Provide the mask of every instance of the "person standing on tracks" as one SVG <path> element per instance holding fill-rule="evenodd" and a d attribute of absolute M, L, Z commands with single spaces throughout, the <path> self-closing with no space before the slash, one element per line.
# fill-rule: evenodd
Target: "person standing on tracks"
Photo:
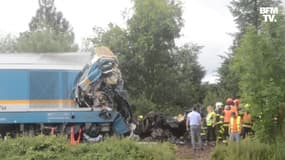
<path fill-rule="evenodd" d="M 207 139 L 208 143 L 215 142 L 216 138 L 215 135 L 215 129 L 216 115 L 214 111 L 212 106 L 208 106 L 207 109 L 208 114 L 207 114 L 206 118 L 207 132 Z"/>
<path fill-rule="evenodd" d="M 186 124 L 186 128 L 188 132 L 189 130 L 189 125 L 190 127 L 191 141 L 193 149 L 193 150 L 202 149 L 201 131 L 201 116 L 199 112 L 197 112 L 197 108 L 198 107 L 194 106 L 192 112 L 188 113 L 187 115 Z M 198 146 L 195 145 L 198 144 Z"/>

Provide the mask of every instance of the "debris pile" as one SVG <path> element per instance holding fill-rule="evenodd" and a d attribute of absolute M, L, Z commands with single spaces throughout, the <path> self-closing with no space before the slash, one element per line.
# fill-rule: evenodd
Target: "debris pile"
<path fill-rule="evenodd" d="M 123 82 L 122 78 L 121 73 L 118 67 L 118 60 L 116 56 L 109 49 L 105 47 L 100 47 L 95 50 L 95 54 L 90 64 L 86 65 L 78 76 L 76 81 L 77 83 L 74 94 L 75 94 L 75 99 L 80 107 L 89 107 L 95 109 L 99 108 L 107 111 L 115 109 L 124 117 L 127 122 L 131 122 L 132 116 L 130 106 L 126 100 L 127 96 L 126 92 L 123 88 Z M 103 115 L 107 117 L 109 115 Z"/>
<path fill-rule="evenodd" d="M 135 134 L 139 135 L 142 140 L 147 141 L 163 141 L 167 140 L 171 142 L 172 143 L 184 143 L 184 141 L 187 135 L 185 124 L 185 118 L 180 119 L 178 118 L 168 117 L 164 114 L 159 112 L 150 112 L 142 119 L 138 119 L 137 124 L 136 131 L 135 129 Z"/>

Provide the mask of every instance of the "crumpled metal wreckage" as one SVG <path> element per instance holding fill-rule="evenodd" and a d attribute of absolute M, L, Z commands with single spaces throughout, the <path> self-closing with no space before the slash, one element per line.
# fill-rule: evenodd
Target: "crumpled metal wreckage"
<path fill-rule="evenodd" d="M 186 128 L 185 123 L 185 118 L 181 118 L 181 116 L 178 118 L 169 117 L 164 114 L 160 112 L 149 112 L 143 119 L 139 120 L 137 120 L 137 125 L 136 129 L 134 133 L 138 135 L 143 141 L 168 141 L 172 143 L 184 144 L 187 136 Z"/>
<path fill-rule="evenodd" d="M 98 108 L 102 108 L 106 110 L 110 110 L 115 109 L 120 112 L 125 119 L 130 122 L 132 118 L 132 114 L 130 106 L 127 100 L 127 95 L 125 90 L 123 90 L 123 82 L 122 78 L 121 73 L 118 67 L 118 62 L 117 58 L 109 49 L 105 47 L 97 48 L 95 52 L 96 53 L 92 60 L 92 63 L 86 66 L 78 77 L 78 83 L 77 87 L 75 91 L 75 96 L 76 100 L 80 107 L 89 107 L 94 109 Z"/>
<path fill-rule="evenodd" d="M 94 110 L 99 109 L 103 110 L 100 116 L 108 119 L 109 116 L 107 111 L 114 110 L 118 111 L 123 117 L 127 123 L 131 123 L 132 119 L 132 113 L 131 108 L 127 100 L 127 94 L 125 90 L 123 90 L 123 82 L 121 73 L 118 66 L 118 60 L 116 56 L 109 49 L 105 47 L 100 47 L 95 50 L 95 54 L 90 64 L 86 65 L 76 79 L 77 83 L 76 87 L 74 91 L 75 99 L 80 107 L 88 107 L 94 109 Z M 90 135 L 83 136 L 88 140 L 93 141 L 101 140 L 102 136 L 98 134 L 93 134 L 100 137 L 91 138 Z"/>
<path fill-rule="evenodd" d="M 184 139 L 186 133 L 184 116 L 180 116 L 176 119 L 172 117 L 166 117 L 163 113 L 155 112 L 150 112 L 141 120 L 137 120 L 135 124 L 131 122 L 133 120 L 131 108 L 127 100 L 127 94 L 125 90 L 123 90 L 123 82 L 121 73 L 119 69 L 118 60 L 116 56 L 106 47 L 100 47 L 95 50 L 95 54 L 90 64 L 86 65 L 77 78 L 77 86 L 74 92 L 76 101 L 80 107 L 89 107 L 93 109 L 99 108 L 107 111 L 115 109 L 117 111 L 122 115 L 129 124 L 130 128 L 130 133 L 129 137 L 146 141 L 163 141 L 168 140 L 173 143 L 183 143 L 180 138 Z M 96 127 L 91 126 L 88 133 L 94 133 L 90 135 L 82 134 L 86 141 L 93 142 L 101 141 L 103 138 L 102 134 L 96 133 Z M 102 117 L 108 118 L 108 112 L 102 112 Z"/>

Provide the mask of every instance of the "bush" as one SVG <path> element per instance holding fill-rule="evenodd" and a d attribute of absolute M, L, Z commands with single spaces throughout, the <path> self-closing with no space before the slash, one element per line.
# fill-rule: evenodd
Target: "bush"
<path fill-rule="evenodd" d="M 271 159 L 278 160 L 283 160 L 285 159 L 284 146 L 285 148 L 284 143 L 276 144 L 268 144 L 262 143 L 257 140 L 253 139 L 246 139 L 239 143 L 231 143 L 228 145 L 218 145 L 214 150 L 211 156 L 211 160 L 241 160 L 239 159 L 246 160 L 267 160 Z"/>
<path fill-rule="evenodd" d="M 99 143 L 86 143 L 75 145 L 70 145 L 69 141 L 64 137 L 56 137 L 39 136 L 35 137 L 21 137 L 13 139 L 9 139 L 4 141 L 0 141 L 0 155 L 1 159 L 6 160 L 72 160 L 114 160 L 112 159 L 121 160 L 143 160 L 147 159 L 152 160 L 175 160 L 175 149 L 173 145 L 167 143 L 157 144 L 142 144 L 126 139 L 111 138 L 107 139 L 103 142 Z"/>
<path fill-rule="evenodd" d="M 135 115 L 139 115 L 141 114 L 146 115 L 148 112 L 153 111 L 157 111 L 159 107 L 158 105 L 149 100 L 144 96 L 139 96 L 141 97 L 131 98 L 130 97 L 130 102 L 134 108 L 134 113 Z"/>
<path fill-rule="evenodd" d="M 130 98 L 130 101 L 133 107 L 134 111 L 134 115 L 145 115 L 151 111 L 158 112 L 162 112 L 167 115 L 172 115 L 170 116 L 176 115 L 180 113 L 184 113 L 184 109 L 177 105 L 166 104 L 162 105 L 161 104 L 157 104 L 151 101 L 144 96 L 141 96 L 137 98 Z"/>

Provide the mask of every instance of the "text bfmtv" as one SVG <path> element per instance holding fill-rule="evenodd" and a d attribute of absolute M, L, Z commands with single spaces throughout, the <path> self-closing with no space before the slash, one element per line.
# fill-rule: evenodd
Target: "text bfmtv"
<path fill-rule="evenodd" d="M 277 20 L 276 16 L 278 13 L 278 8 L 276 7 L 260 7 L 259 13 L 263 16 L 264 20 L 264 22 L 277 22 Z"/>

